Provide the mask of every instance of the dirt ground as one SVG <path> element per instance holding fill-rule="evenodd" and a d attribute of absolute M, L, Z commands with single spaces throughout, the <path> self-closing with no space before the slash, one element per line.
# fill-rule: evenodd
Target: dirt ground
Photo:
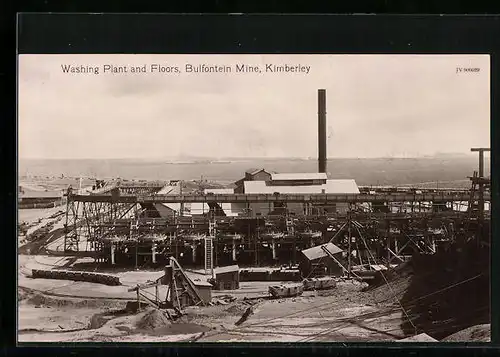
<path fill-rule="evenodd" d="M 48 235 L 50 239 L 32 247 L 40 248 L 36 253 L 19 250 L 18 263 L 18 342 L 169 342 L 188 341 L 211 342 L 311 342 L 315 341 L 348 342 L 394 341 L 407 337 L 401 327 L 405 319 L 397 299 L 401 299 L 407 288 L 410 277 L 402 277 L 398 280 L 366 292 L 365 285 L 351 280 L 340 280 L 332 290 L 305 292 L 302 296 L 284 299 L 268 299 L 268 282 L 242 282 L 238 290 L 212 292 L 213 301 L 221 304 L 212 306 L 186 308 L 182 317 L 174 321 L 169 320 L 163 312 L 149 307 L 137 311 L 126 308 L 127 304 L 135 300 L 135 293 L 127 291 L 136 284 L 155 280 L 163 275 L 163 270 L 147 270 L 135 271 L 113 270 L 107 272 L 120 276 L 121 286 L 108 286 L 94 283 L 44 279 L 31 279 L 31 269 L 69 269 L 87 259 L 53 255 L 44 248 L 62 244 L 57 231 Z M 449 341 L 467 340 L 483 341 L 489 333 L 489 328 L 481 326 L 449 336 Z M 23 215 L 23 220 L 34 222 L 47 220 L 54 210 L 41 210 Z M 189 278 L 206 281 L 207 277 L 199 271 L 186 271 Z M 232 302 L 220 302 L 225 294 L 236 299 Z M 248 318 L 240 324 L 242 316 L 249 311 Z M 165 289 L 159 288 L 160 298 L 165 296 Z"/>
<path fill-rule="evenodd" d="M 161 276 L 161 271 L 119 272 L 126 285 L 116 287 L 90 283 L 43 279 L 30 279 L 29 268 L 62 264 L 60 257 L 40 256 L 20 256 L 19 293 L 19 342 L 42 341 L 46 342 L 139 341 L 145 342 L 164 341 L 305 341 L 373 341 L 394 340 L 404 337 L 400 329 L 401 315 L 397 308 L 389 305 L 380 306 L 367 303 L 368 299 L 361 290 L 363 285 L 351 281 L 339 282 L 336 288 L 329 291 L 306 292 L 300 297 L 269 300 L 267 296 L 268 282 L 243 282 L 238 290 L 213 292 L 214 302 L 227 294 L 237 299 L 232 302 L 211 306 L 186 308 L 184 316 L 174 321 L 168 320 L 163 312 L 149 307 L 138 312 L 126 310 L 127 302 L 134 301 L 134 293 L 127 292 L 127 287 Z M 239 326 L 234 325 L 249 307 L 253 311 L 247 320 Z M 205 278 L 201 274 L 190 273 L 193 279 Z"/>
<path fill-rule="evenodd" d="M 390 288 L 382 287 L 366 292 L 366 285 L 352 280 L 339 280 L 336 287 L 330 290 L 304 292 L 302 296 L 283 299 L 268 299 L 268 282 L 240 282 L 240 290 L 212 291 L 212 301 L 219 304 L 212 306 L 186 308 L 182 317 L 174 321 L 169 321 L 162 312 L 149 307 L 138 312 L 125 308 L 137 298 L 128 288 L 144 282 L 155 280 L 164 274 L 161 270 L 138 271 L 118 270 L 112 273 L 120 277 L 121 286 L 108 286 L 94 283 L 44 279 L 32 279 L 30 275 L 31 269 L 48 269 L 69 268 L 82 259 L 45 255 L 19 255 L 18 262 L 19 266 L 18 283 L 19 287 L 18 338 L 19 342 L 116 342 L 120 341 L 139 342 L 169 342 L 184 341 L 217 342 L 309 342 L 317 341 L 348 342 L 394 341 L 407 337 L 401 328 L 404 317 L 394 295 L 399 297 L 405 285 L 393 282 Z M 207 280 L 206 276 L 199 271 L 186 271 L 191 280 Z M 249 308 L 251 312 L 244 323 L 235 325 Z M 164 298 L 166 289 L 159 289 L 160 298 Z M 223 300 L 224 296 L 231 296 L 235 301 Z"/>
<path fill-rule="evenodd" d="M 481 325 L 477 325 L 460 331 L 456 333 L 445 338 L 444 341 L 449 342 L 465 342 L 469 341 L 486 342 L 491 342 L 491 324 L 483 324 Z"/>

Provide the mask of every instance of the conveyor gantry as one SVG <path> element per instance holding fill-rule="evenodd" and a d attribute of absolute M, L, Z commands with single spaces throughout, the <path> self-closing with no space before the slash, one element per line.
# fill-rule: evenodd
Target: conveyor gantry
<path fill-rule="evenodd" d="M 201 195 L 126 195 L 124 194 L 115 196 L 105 195 L 68 195 L 68 200 L 78 202 L 138 203 L 240 203 L 263 202 L 278 202 L 289 203 L 293 202 L 308 203 L 359 203 L 382 202 L 453 202 L 468 201 L 472 198 L 469 192 L 458 193 L 454 192 L 440 192 L 436 193 L 410 194 L 405 193 L 401 194 L 396 193 L 378 194 L 223 194 Z M 483 199 L 486 201 L 490 201 L 490 193 L 485 191 Z M 475 193 L 475 199 L 479 199 L 479 194 Z"/>

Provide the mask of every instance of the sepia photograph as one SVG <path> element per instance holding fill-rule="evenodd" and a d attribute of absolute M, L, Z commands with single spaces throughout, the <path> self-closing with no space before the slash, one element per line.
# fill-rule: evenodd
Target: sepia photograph
<path fill-rule="evenodd" d="M 18 56 L 17 329 L 18 342 L 192 342 L 411 342 L 490 342 L 491 304 L 490 279 L 491 236 L 490 145 L 490 55 L 236 55 L 84 54 L 58 55 L 22 54 Z"/>

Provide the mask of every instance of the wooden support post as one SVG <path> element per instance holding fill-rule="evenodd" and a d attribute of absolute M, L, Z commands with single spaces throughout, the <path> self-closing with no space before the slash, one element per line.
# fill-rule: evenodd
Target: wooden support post
<path fill-rule="evenodd" d="M 479 195 L 478 204 L 479 213 L 478 220 L 478 229 L 477 233 L 478 235 L 476 241 L 478 245 L 480 244 L 483 232 L 484 222 L 484 207 L 485 203 L 484 198 L 484 185 L 483 181 L 484 177 L 484 152 L 491 152 L 490 148 L 471 148 L 471 152 L 479 152 L 479 186 L 478 191 Z"/>
<path fill-rule="evenodd" d="M 424 220 L 424 241 L 425 241 L 427 245 L 429 241 L 428 221 L 426 220 L 428 219 Z M 432 240 L 434 240 L 433 237 Z"/>
<path fill-rule="evenodd" d="M 156 262 L 156 250 L 157 246 L 156 243 L 153 243 L 151 248 L 152 254 L 152 263 L 155 264 Z"/>
<path fill-rule="evenodd" d="M 391 237 L 390 224 L 390 220 L 387 219 L 386 238 L 387 238 L 386 242 L 387 250 L 387 267 L 389 270 L 390 266 L 390 262 L 391 258 L 389 249 L 391 248 Z"/>
<path fill-rule="evenodd" d="M 196 242 L 193 242 L 191 246 L 192 250 L 192 261 L 194 265 L 196 262 L 196 249 L 197 247 Z"/>
<path fill-rule="evenodd" d="M 217 239 L 217 235 L 214 231 L 214 235 L 212 239 L 212 246 L 214 258 L 214 262 L 213 267 L 217 267 L 218 265 L 218 250 L 219 244 Z M 213 275 L 213 270 L 212 273 Z"/>
<path fill-rule="evenodd" d="M 135 269 L 138 270 L 138 256 L 139 244 L 138 237 L 136 237 L 135 255 Z"/>
<path fill-rule="evenodd" d="M 348 278 L 350 278 L 351 274 L 351 252 L 352 254 L 351 247 L 352 240 L 351 231 L 351 206 L 349 203 L 348 208 Z"/>
<path fill-rule="evenodd" d="M 115 263 L 115 245 L 113 241 L 111 244 L 111 264 L 114 265 Z"/>
<path fill-rule="evenodd" d="M 177 235 L 178 228 L 177 219 L 175 211 L 174 210 L 173 214 L 175 229 L 173 233 L 173 244 L 175 244 L 175 259 L 178 260 L 179 258 L 178 246 Z"/>

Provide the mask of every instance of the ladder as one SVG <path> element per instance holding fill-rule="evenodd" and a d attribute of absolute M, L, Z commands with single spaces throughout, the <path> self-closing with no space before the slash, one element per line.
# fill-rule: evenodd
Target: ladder
<path fill-rule="evenodd" d="M 139 223 L 138 219 L 134 221 L 131 221 L 130 224 L 130 232 L 129 237 L 131 240 L 134 236 L 135 238 L 135 233 L 137 233 L 139 225 Z"/>
<path fill-rule="evenodd" d="M 213 237 L 211 236 L 206 236 L 204 240 L 205 250 L 204 248 L 205 254 L 205 274 L 206 274 L 210 273 L 213 278 Z"/>
<path fill-rule="evenodd" d="M 209 236 L 215 236 L 216 223 L 215 218 L 214 218 L 209 221 Z"/>

